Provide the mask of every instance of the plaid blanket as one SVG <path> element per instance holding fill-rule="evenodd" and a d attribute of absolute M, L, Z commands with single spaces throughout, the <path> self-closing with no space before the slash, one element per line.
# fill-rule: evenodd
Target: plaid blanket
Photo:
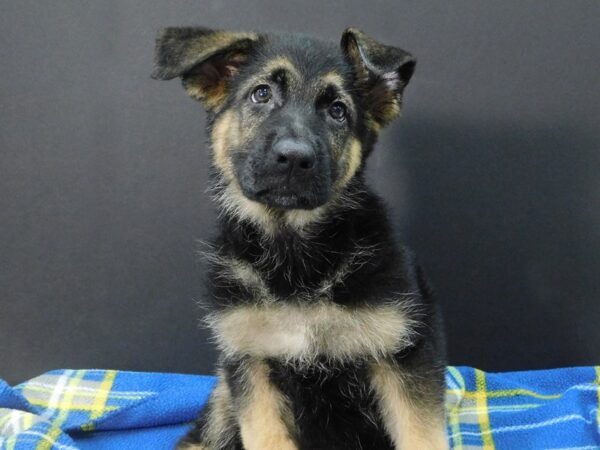
<path fill-rule="evenodd" d="M 183 435 L 206 401 L 216 381 L 211 376 L 129 372 L 106 370 L 61 370 L 50 372 L 12 388 L 0 379 L 0 450 L 34 449 L 38 450 L 135 449 L 169 449 Z M 573 450 L 600 449 L 600 366 L 511 373 L 487 373 L 470 367 L 449 367 L 447 373 L 447 408 L 449 437 L 452 448 L 468 450 L 483 449 L 569 449 Z"/>

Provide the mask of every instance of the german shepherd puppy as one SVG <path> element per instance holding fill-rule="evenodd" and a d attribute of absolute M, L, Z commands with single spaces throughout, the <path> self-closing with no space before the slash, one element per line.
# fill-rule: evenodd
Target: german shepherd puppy
<path fill-rule="evenodd" d="M 153 78 L 168 80 L 179 76 L 187 93 L 207 108 L 212 161 L 211 186 L 220 209 L 220 236 L 215 240 L 209 259 L 208 282 L 210 292 L 208 322 L 221 351 L 217 387 L 193 430 L 180 442 L 179 448 L 213 450 L 386 450 L 448 449 L 444 409 L 445 352 L 439 313 L 421 272 L 410 253 L 395 243 L 382 201 L 365 185 L 364 168 L 381 129 L 401 112 L 402 95 L 415 69 L 415 58 L 406 51 L 379 43 L 354 27 L 343 32 L 341 46 L 302 36 L 218 31 L 201 28 L 165 28 L 158 35 Z"/>

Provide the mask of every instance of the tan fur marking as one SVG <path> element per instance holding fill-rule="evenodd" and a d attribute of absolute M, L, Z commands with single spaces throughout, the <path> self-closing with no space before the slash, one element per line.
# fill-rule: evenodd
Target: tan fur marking
<path fill-rule="evenodd" d="M 343 189 L 354 176 L 359 168 L 361 164 L 362 160 L 362 146 L 359 140 L 354 137 L 351 141 L 347 154 L 345 158 L 346 162 L 346 169 L 343 176 L 338 180 L 336 184 L 338 189 Z"/>
<path fill-rule="evenodd" d="M 325 85 L 330 84 L 332 84 L 339 88 L 339 90 L 342 90 L 344 85 L 344 81 L 340 74 L 335 72 L 328 72 L 320 78 L 322 79 L 322 80 Z"/>
<path fill-rule="evenodd" d="M 245 286 L 264 292 L 266 297 L 268 294 L 268 289 L 263 280 L 259 272 L 253 268 L 253 266 L 249 263 L 236 258 L 229 260 L 230 264 L 228 268 L 230 271 L 232 276 L 241 282 Z M 267 299 L 263 299 L 263 301 L 268 301 Z"/>
<path fill-rule="evenodd" d="M 290 226 L 298 231 L 300 231 L 308 225 L 317 221 L 323 217 L 323 213 L 327 210 L 325 206 L 321 206 L 310 210 L 302 210 L 300 209 L 288 211 L 285 214 L 286 223 Z"/>
<path fill-rule="evenodd" d="M 412 321 L 399 303 L 391 303 L 375 307 L 346 308 L 328 301 L 324 301 L 311 305 L 283 303 L 239 306 L 209 318 L 209 324 L 216 336 L 218 344 L 225 353 L 232 356 L 249 355 L 259 357 L 272 357 L 309 364 L 321 355 L 333 360 L 346 361 L 359 357 L 367 357 L 378 359 L 395 353 L 411 343 L 413 336 Z"/>
<path fill-rule="evenodd" d="M 249 263 L 236 258 L 222 257 L 213 257 L 212 261 L 221 267 L 221 275 L 227 278 L 231 278 L 238 281 L 244 286 L 254 292 L 254 300 L 265 303 L 275 302 L 275 298 L 271 294 L 260 273 Z"/>
<path fill-rule="evenodd" d="M 214 164 L 221 172 L 227 185 L 216 199 L 226 211 L 243 220 L 248 220 L 260 226 L 269 234 L 273 233 L 275 228 L 269 208 L 244 196 L 236 179 L 230 153 L 232 148 L 237 148 L 242 137 L 239 121 L 234 110 L 224 111 L 216 120 L 211 133 Z"/>
<path fill-rule="evenodd" d="M 266 83 L 269 76 L 274 72 L 278 70 L 285 70 L 291 79 L 287 79 L 291 86 L 299 86 L 302 76 L 299 70 L 287 57 L 279 56 L 268 61 L 260 71 L 259 73 L 252 77 L 252 79 L 244 83 L 239 90 L 239 95 L 245 95 L 245 93 L 260 83 Z"/>
<path fill-rule="evenodd" d="M 398 100 L 394 99 L 395 100 L 390 101 L 383 106 L 378 112 L 378 117 L 379 115 L 380 120 L 384 125 L 390 122 L 397 117 L 400 116 L 401 108 L 400 104 Z"/>
<path fill-rule="evenodd" d="M 396 450 L 444 450 L 449 449 L 444 417 L 434 417 L 426 411 L 419 410 L 406 394 L 406 385 L 398 369 L 391 364 L 383 363 L 375 363 L 372 367 L 372 387 L 376 395 L 381 416 L 385 427 L 394 444 Z"/>
<path fill-rule="evenodd" d="M 234 111 L 230 110 L 225 112 L 216 120 L 211 133 L 214 164 L 220 169 L 227 181 L 232 181 L 234 178 L 234 173 L 231 161 L 229 155 L 230 150 L 235 143 L 237 135 L 239 137 L 239 124 Z"/>
<path fill-rule="evenodd" d="M 228 91 L 227 92 L 228 86 L 226 80 L 222 79 L 215 85 L 211 86 L 202 81 L 201 77 L 189 77 L 184 82 L 184 86 L 189 96 L 204 103 L 204 105 L 210 109 L 217 109 L 226 99 Z"/>
<path fill-rule="evenodd" d="M 373 118 L 373 116 L 369 113 L 367 113 L 366 117 L 366 121 L 368 126 L 373 132 L 378 133 L 381 131 L 382 125 Z"/>
<path fill-rule="evenodd" d="M 209 401 L 210 409 L 210 413 L 205 426 L 202 437 L 203 443 L 191 443 L 185 442 L 178 445 L 177 450 L 208 450 L 221 448 L 231 442 L 235 437 L 235 430 L 232 426 L 232 422 L 235 420 L 233 416 L 231 392 L 225 380 L 223 372 L 220 369 L 217 374 L 219 382 L 211 394 Z"/>
<path fill-rule="evenodd" d="M 254 361 L 248 364 L 246 387 L 246 394 L 240 414 L 240 429 L 243 445 L 246 450 L 297 450 L 285 423 L 291 423 L 291 413 L 282 395 L 269 380 L 269 367 L 262 361 Z"/>
<path fill-rule="evenodd" d="M 332 71 L 333 72 L 328 72 L 321 76 L 319 84 L 324 88 L 329 85 L 333 85 L 337 88 L 339 99 L 345 103 L 350 110 L 354 110 L 354 103 L 351 96 L 348 94 L 344 88 L 344 80 L 340 74 L 336 72 Z"/>
<path fill-rule="evenodd" d="M 237 180 L 231 178 L 230 182 L 216 199 L 220 203 L 224 210 L 230 212 L 232 215 L 240 220 L 247 220 L 257 225 L 268 235 L 273 235 L 278 226 L 271 210 L 266 206 L 258 202 L 248 199 L 242 192 Z"/>
<path fill-rule="evenodd" d="M 205 436 L 206 444 L 218 448 L 223 440 L 227 440 L 227 433 L 231 433 L 231 428 L 230 424 L 232 412 L 232 402 L 230 390 L 224 378 L 224 374 L 221 371 L 218 375 L 219 381 L 211 395 L 210 401 L 211 409 L 211 414 Z"/>
<path fill-rule="evenodd" d="M 269 74 L 276 70 L 280 69 L 284 69 L 290 74 L 297 79 L 301 78 L 300 72 L 296 66 L 286 57 L 281 56 L 273 59 L 268 62 L 263 69 L 263 73 L 267 73 Z"/>
<path fill-rule="evenodd" d="M 296 210 L 284 211 L 282 216 L 267 206 L 258 202 L 248 199 L 242 192 L 237 180 L 233 179 L 215 199 L 224 209 L 240 220 L 246 220 L 258 226 L 268 236 L 273 236 L 282 226 L 287 225 L 299 232 L 303 232 L 307 226 L 318 221 L 326 210 L 327 204 L 311 210 Z"/>

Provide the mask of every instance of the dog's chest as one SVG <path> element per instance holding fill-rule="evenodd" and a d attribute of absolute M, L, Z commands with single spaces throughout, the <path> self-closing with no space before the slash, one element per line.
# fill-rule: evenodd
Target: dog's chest
<path fill-rule="evenodd" d="M 285 303 L 242 305 L 229 308 L 212 316 L 210 323 L 219 345 L 225 353 L 234 356 L 246 355 L 309 362 L 321 357 L 336 361 L 349 361 L 359 358 L 378 358 L 393 354 L 410 344 L 413 333 L 411 320 L 398 303 L 391 303 L 383 305 L 347 308 L 327 300 L 309 304 Z"/>
<path fill-rule="evenodd" d="M 229 356 L 254 356 L 304 362 L 309 363 L 320 357 L 333 361 L 352 361 L 358 358 L 379 358 L 394 354 L 410 344 L 414 334 L 414 323 L 409 314 L 411 303 L 404 297 L 391 298 L 387 301 L 359 306 L 346 306 L 336 303 L 332 297 L 333 288 L 351 273 L 351 267 L 356 260 L 343 264 L 330 275 L 322 279 L 319 285 L 307 295 L 285 298 L 275 296 L 262 274 L 251 265 L 238 259 L 231 258 L 218 260 L 219 279 L 243 286 L 248 298 L 241 302 L 231 305 L 209 316 L 209 324 L 221 349 Z"/>

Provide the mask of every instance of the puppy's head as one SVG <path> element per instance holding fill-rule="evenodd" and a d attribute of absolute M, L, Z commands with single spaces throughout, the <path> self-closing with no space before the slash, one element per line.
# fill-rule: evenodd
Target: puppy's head
<path fill-rule="evenodd" d="M 379 43 L 358 30 L 351 28 L 342 33 L 341 46 L 301 36 L 215 31 L 202 28 L 168 28 L 161 31 L 157 39 L 154 78 L 169 79 L 180 77 L 187 93 L 204 104 L 209 113 L 214 166 L 216 170 L 223 204 L 240 217 L 265 225 L 283 217 L 285 222 L 301 226 L 318 217 L 334 199 L 339 198 L 359 172 L 380 128 L 399 114 L 403 91 L 415 68 L 415 59 L 406 51 Z"/>

